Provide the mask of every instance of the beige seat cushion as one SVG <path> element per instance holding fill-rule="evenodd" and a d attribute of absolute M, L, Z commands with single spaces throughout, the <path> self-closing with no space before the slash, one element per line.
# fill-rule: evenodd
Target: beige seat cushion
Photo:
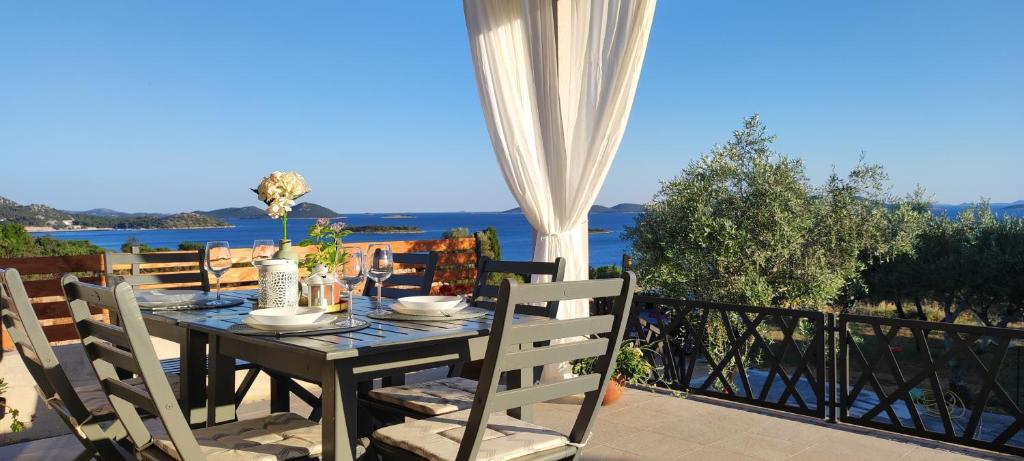
<path fill-rule="evenodd" d="M 432 461 L 450 461 L 456 458 L 464 433 L 470 409 L 421 420 L 413 420 L 402 424 L 381 428 L 374 432 L 373 437 L 377 442 L 400 448 Z M 499 461 L 512 459 L 547 450 L 566 446 L 569 441 L 565 436 L 553 430 L 510 417 L 503 413 L 495 413 L 490 415 L 477 458 L 478 461 Z"/>
<path fill-rule="evenodd" d="M 441 415 L 471 408 L 477 387 L 477 381 L 459 377 L 452 377 L 414 384 L 386 387 L 370 391 L 369 396 L 374 399 L 400 406 L 424 415 L 431 416 Z M 498 388 L 503 390 L 504 386 Z"/>
<path fill-rule="evenodd" d="M 323 450 L 321 426 L 293 413 L 274 413 L 265 417 L 240 421 L 196 430 L 192 431 L 202 451 L 208 461 L 278 461 L 319 456 Z M 182 461 L 173 444 L 166 435 L 154 434 L 154 446 L 146 451 L 157 449 L 176 460 Z M 156 454 L 143 452 L 148 458 L 160 459 Z"/>
<path fill-rule="evenodd" d="M 90 413 L 95 416 L 100 416 L 114 413 L 106 395 L 98 382 L 73 387 L 83 403 Z M 167 374 L 167 378 L 176 398 L 180 396 L 180 376 L 176 374 Z M 141 377 L 137 377 L 124 381 L 126 383 L 136 387 L 144 389 Z"/>

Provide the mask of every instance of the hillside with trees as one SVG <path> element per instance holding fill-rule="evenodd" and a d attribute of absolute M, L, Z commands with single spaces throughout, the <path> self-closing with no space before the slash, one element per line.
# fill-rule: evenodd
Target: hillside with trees
<path fill-rule="evenodd" d="M 49 206 L 37 204 L 21 205 L 9 199 L 0 197 L 0 222 L 13 223 L 22 226 L 56 230 L 82 228 L 117 229 L 161 229 L 184 228 L 229 227 L 228 223 L 216 218 L 193 212 L 180 213 L 167 215 L 153 214 L 135 214 L 108 212 L 101 213 L 94 210 L 78 213 L 62 211 Z"/>

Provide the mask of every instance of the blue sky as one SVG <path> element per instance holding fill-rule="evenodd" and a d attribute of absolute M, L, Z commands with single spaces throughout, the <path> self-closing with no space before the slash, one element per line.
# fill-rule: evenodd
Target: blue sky
<path fill-rule="evenodd" d="M 259 204 L 247 189 L 272 169 L 295 169 L 306 175 L 315 191 L 307 199 L 344 211 L 501 210 L 515 205 L 496 167 L 478 102 L 460 1 L 408 1 L 384 2 L 183 2 L 2 2 L 0 12 L 0 194 L 22 202 L 44 203 L 67 209 L 107 207 L 129 211 L 173 211 Z M 938 201 L 954 203 L 988 197 L 996 201 L 1024 200 L 1024 153 L 1019 140 L 1024 122 L 1024 1 L 779 2 L 662 0 L 658 6 L 646 60 L 626 137 L 597 203 L 643 202 L 690 161 L 730 135 L 745 117 L 757 111 L 779 139 L 777 149 L 805 160 L 812 181 L 821 182 L 835 167 L 844 172 L 865 152 L 868 161 L 885 164 L 898 194 L 922 184 Z"/>

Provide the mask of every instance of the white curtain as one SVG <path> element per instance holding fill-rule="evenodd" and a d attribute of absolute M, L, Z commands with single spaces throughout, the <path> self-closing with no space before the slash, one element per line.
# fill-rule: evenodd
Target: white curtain
<path fill-rule="evenodd" d="M 589 259 L 587 214 L 601 188 L 624 133 L 642 65 L 655 8 L 655 0 L 464 0 L 465 16 L 481 102 L 497 160 L 507 184 L 534 230 L 533 260 L 550 262 L 560 255 L 566 258 L 566 280 L 588 279 Z M 562 302 L 558 318 L 574 318 L 588 316 L 587 302 Z"/>

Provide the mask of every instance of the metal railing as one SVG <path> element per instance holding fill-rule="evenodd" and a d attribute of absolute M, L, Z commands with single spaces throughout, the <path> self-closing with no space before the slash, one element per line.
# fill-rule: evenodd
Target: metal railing
<path fill-rule="evenodd" d="M 736 305 L 636 295 L 630 334 L 654 367 L 650 383 L 662 387 L 850 424 L 1024 456 L 1024 414 L 1021 410 L 1021 352 L 1024 347 L 1024 330 L 845 314 L 829 314 L 813 311 Z"/>
<path fill-rule="evenodd" d="M 825 317 L 821 312 L 787 309 L 757 307 L 644 296 L 635 298 L 634 337 L 643 345 L 642 349 L 655 367 L 654 381 L 673 389 L 802 414 L 821 417 L 826 416 Z"/>

